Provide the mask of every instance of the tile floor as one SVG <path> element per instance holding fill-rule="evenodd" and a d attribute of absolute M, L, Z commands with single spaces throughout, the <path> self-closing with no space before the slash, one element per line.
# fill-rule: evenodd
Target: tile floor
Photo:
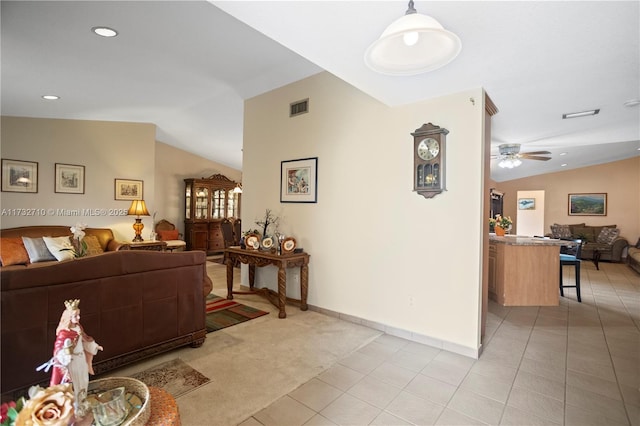
<path fill-rule="evenodd" d="M 640 426 L 640 276 L 625 265 L 602 262 L 598 272 L 590 262 L 583 262 L 582 279 L 582 303 L 576 302 L 574 289 L 566 290 L 559 307 L 526 307 L 508 308 L 490 303 L 485 348 L 479 361 L 385 334 L 341 360 L 337 364 L 242 422 L 240 426 L 355 425 L 625 425 Z M 573 280 L 572 268 L 566 267 L 564 280 Z"/>

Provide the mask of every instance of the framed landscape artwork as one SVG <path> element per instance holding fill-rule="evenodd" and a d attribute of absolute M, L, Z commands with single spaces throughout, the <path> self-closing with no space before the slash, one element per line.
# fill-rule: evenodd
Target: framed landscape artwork
<path fill-rule="evenodd" d="M 75 165 L 56 163 L 55 166 L 55 192 L 58 193 L 84 194 L 85 176 L 85 167 L 80 165 Z"/>
<path fill-rule="evenodd" d="M 518 201 L 518 209 L 521 210 L 534 210 L 535 208 L 535 198 L 519 198 Z"/>
<path fill-rule="evenodd" d="M 281 161 L 281 182 L 280 201 L 283 203 L 317 203 L 317 173 L 318 157 L 313 158 L 309 158 L 285 161 Z"/>
<path fill-rule="evenodd" d="M 26 161 L 6 159 L 2 159 L 2 182 L 1 187 L 2 191 L 7 192 L 38 193 L 38 163 Z"/>
<path fill-rule="evenodd" d="M 129 201 L 136 200 L 143 200 L 143 181 L 141 180 L 115 179 L 115 180 L 115 200 L 125 200 Z"/>
<path fill-rule="evenodd" d="M 572 216 L 607 216 L 607 193 L 575 193 L 568 195 L 568 214 Z"/>

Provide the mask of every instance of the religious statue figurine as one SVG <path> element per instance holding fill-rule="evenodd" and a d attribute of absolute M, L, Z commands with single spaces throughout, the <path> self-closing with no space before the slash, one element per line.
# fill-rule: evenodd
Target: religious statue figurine
<path fill-rule="evenodd" d="M 86 335 L 80 321 L 79 299 L 64 301 L 65 309 L 61 316 L 56 332 L 56 338 L 53 353 L 53 357 L 49 363 L 53 368 L 50 382 L 51 386 L 63 383 L 72 383 L 75 400 L 75 409 L 76 417 L 81 418 L 85 416 L 89 410 L 88 402 L 86 401 L 89 378 L 89 374 L 95 374 L 92 365 L 93 356 L 104 347 L 97 344 L 92 337 Z"/>

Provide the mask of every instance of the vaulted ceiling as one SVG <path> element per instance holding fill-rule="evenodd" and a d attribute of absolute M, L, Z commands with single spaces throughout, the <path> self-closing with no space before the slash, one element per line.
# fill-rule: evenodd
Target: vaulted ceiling
<path fill-rule="evenodd" d="M 552 159 L 546 162 L 527 160 L 518 169 L 501 169 L 492 160 L 492 178 L 499 181 L 640 156 L 640 106 L 626 107 L 624 102 L 640 98 L 640 3 L 636 1 L 548 2 L 416 1 L 417 12 L 430 15 L 461 38 L 463 47 L 457 59 L 439 70 L 411 77 L 384 76 L 369 70 L 363 62 L 364 51 L 393 20 L 403 15 L 407 5 L 401 1 L 138 1 L 119 2 L 109 1 L 62 2 L 1 1 L 1 114 L 18 116 L 148 122 L 158 125 L 157 140 L 235 168 L 242 168 L 243 100 L 325 70 L 388 105 L 396 106 L 483 86 L 500 111 L 493 119 L 492 151 L 503 143 L 521 143 L 523 151 L 550 150 Z M 116 38 L 99 38 L 89 30 L 102 24 L 120 32 Z M 599 115 L 563 120 L 562 114 L 600 108 Z M 45 93 L 61 96 L 59 101 L 43 101 Z"/>

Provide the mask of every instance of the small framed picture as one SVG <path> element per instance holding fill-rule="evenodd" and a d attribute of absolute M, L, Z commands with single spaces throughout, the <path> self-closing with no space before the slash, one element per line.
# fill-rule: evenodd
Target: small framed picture
<path fill-rule="evenodd" d="M 85 166 L 77 165 L 55 163 L 55 188 L 54 192 L 59 193 L 84 194 L 85 192 L 84 188 L 85 184 Z"/>
<path fill-rule="evenodd" d="M 125 200 L 129 201 L 136 200 L 143 200 L 143 180 L 137 180 L 121 179 L 115 178 L 115 200 Z"/>
<path fill-rule="evenodd" d="M 26 161 L 6 159 L 2 159 L 2 174 L 1 191 L 8 192 L 37 193 L 38 191 L 38 163 Z"/>
<path fill-rule="evenodd" d="M 573 194 L 568 194 L 569 201 L 568 202 L 568 214 L 571 216 L 579 215 L 584 216 L 607 216 L 607 193 L 575 193 Z"/>
<path fill-rule="evenodd" d="M 318 157 L 309 158 L 285 161 L 281 161 L 281 184 L 280 199 L 281 203 L 317 203 L 317 173 Z"/>
<path fill-rule="evenodd" d="M 521 210 L 531 210 L 535 209 L 535 198 L 519 198 L 518 201 L 518 209 Z"/>

